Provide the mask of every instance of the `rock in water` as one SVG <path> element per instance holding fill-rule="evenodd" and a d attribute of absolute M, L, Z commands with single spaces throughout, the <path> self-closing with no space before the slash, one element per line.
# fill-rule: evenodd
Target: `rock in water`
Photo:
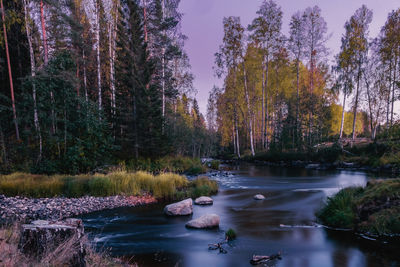
<path fill-rule="evenodd" d="M 22 225 L 20 242 L 19 243 L 19 249 L 26 255 L 33 256 L 39 260 L 47 253 L 50 253 L 62 244 L 68 244 L 68 247 L 71 251 L 71 259 L 70 266 L 85 266 L 84 256 L 85 252 L 84 245 L 82 241 L 82 238 L 84 234 L 84 229 L 82 221 L 78 219 L 67 219 L 64 221 L 56 221 L 56 222 L 41 220 L 34 221 L 30 224 L 26 224 Z"/>
<path fill-rule="evenodd" d="M 192 208 L 193 202 L 191 198 L 188 199 L 184 200 L 179 202 L 168 205 L 164 208 L 164 213 L 169 216 L 178 216 L 189 215 L 193 213 L 193 206 Z"/>
<path fill-rule="evenodd" d="M 195 199 L 194 203 L 197 205 L 212 205 L 213 203 L 213 199 L 209 197 L 205 196 L 201 196 L 201 197 Z"/>
<path fill-rule="evenodd" d="M 192 220 L 187 223 L 186 222 L 186 227 L 191 228 L 202 229 L 219 227 L 220 219 L 220 218 L 218 215 L 214 214 L 206 214 L 196 219 Z"/>
<path fill-rule="evenodd" d="M 261 194 L 258 194 L 254 196 L 254 199 L 257 200 L 264 200 L 265 198 L 265 196 Z"/>

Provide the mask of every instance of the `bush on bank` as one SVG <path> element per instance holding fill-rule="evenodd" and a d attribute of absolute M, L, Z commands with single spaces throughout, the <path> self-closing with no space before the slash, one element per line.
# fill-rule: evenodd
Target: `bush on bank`
<path fill-rule="evenodd" d="M 389 179 L 387 180 L 378 180 L 368 183 L 366 187 L 354 187 L 342 189 L 335 196 L 328 198 L 325 205 L 317 214 L 318 219 L 324 224 L 331 227 L 352 229 L 359 232 L 377 235 L 385 235 L 400 234 L 400 179 Z"/>
<path fill-rule="evenodd" d="M 207 177 L 203 177 L 190 182 L 186 177 L 172 173 L 162 173 L 158 175 L 153 175 L 147 172 L 140 171 L 134 172 L 118 171 L 106 175 L 102 174 L 69 176 L 57 175 L 50 176 L 21 173 L 16 173 L 0 176 L 0 193 L 7 196 L 46 197 L 53 197 L 57 196 L 72 197 L 81 197 L 86 195 L 97 196 L 130 195 L 141 195 L 145 193 L 151 193 L 155 198 L 173 199 L 178 198 L 184 194 L 186 196 L 198 195 L 199 192 L 208 195 L 217 191 L 218 187 L 215 181 L 211 181 Z"/>

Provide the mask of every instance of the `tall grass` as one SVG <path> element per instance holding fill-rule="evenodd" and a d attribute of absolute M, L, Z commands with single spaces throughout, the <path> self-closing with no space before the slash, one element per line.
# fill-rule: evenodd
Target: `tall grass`
<path fill-rule="evenodd" d="M 400 200 L 400 179 L 389 179 L 385 180 L 376 180 L 368 183 L 365 188 L 359 187 L 346 188 L 341 190 L 334 196 L 328 199 L 325 206 L 317 213 L 318 219 L 326 225 L 341 228 L 348 228 L 367 233 L 378 235 L 400 234 L 400 208 L 398 204 Z"/>
<path fill-rule="evenodd" d="M 119 164 L 129 171 L 145 171 L 153 173 L 162 173 L 169 172 L 180 173 L 184 173 L 194 175 L 206 172 L 206 168 L 201 162 L 199 158 L 193 158 L 178 156 L 175 157 L 167 156 L 156 160 L 144 159 L 132 160 Z"/>
<path fill-rule="evenodd" d="M 172 173 L 162 173 L 158 175 L 153 175 L 145 171 L 132 172 L 121 171 L 111 173 L 106 175 L 102 174 L 89 175 L 67 176 L 56 175 L 52 176 L 40 175 L 35 175 L 24 173 L 17 173 L 0 176 L 0 193 L 9 196 L 48 197 L 62 196 L 69 197 L 79 197 L 87 195 L 95 196 L 132 195 L 141 195 L 147 193 L 152 194 L 155 198 L 173 199 L 185 192 L 185 196 L 197 195 L 201 194 L 208 195 L 217 191 L 218 187 L 215 181 L 211 181 L 206 177 L 199 178 L 190 183 L 186 177 Z"/>
<path fill-rule="evenodd" d="M 356 219 L 356 211 L 355 202 L 356 196 L 360 194 L 364 189 L 360 187 L 349 187 L 351 188 L 346 188 L 338 192 L 335 196 L 328 198 L 326 204 L 321 211 L 317 213 L 317 217 L 325 224 L 332 227 L 352 229 L 355 227 Z"/>

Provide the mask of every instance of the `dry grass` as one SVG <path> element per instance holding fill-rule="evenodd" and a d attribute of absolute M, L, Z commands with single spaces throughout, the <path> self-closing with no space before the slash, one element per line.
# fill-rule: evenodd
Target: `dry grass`
<path fill-rule="evenodd" d="M 189 183 L 186 177 L 171 173 L 163 173 L 156 176 L 143 171 L 133 172 L 120 171 L 111 173 L 106 175 L 102 174 L 89 175 L 67 176 L 56 175 L 52 176 L 40 175 L 35 175 L 24 173 L 15 173 L 8 175 L 0 175 L 0 193 L 9 196 L 48 197 L 62 196 L 69 197 L 80 197 L 85 195 L 100 196 L 125 195 L 140 195 L 144 193 L 150 193 L 159 198 L 168 198 L 174 196 L 177 191 L 187 186 Z"/>
<path fill-rule="evenodd" d="M 117 258 L 113 258 L 105 251 L 99 253 L 94 250 L 85 236 L 78 242 L 77 237 L 75 236 L 69 239 L 54 249 L 55 250 L 48 251 L 42 256 L 40 260 L 20 252 L 18 245 L 20 237 L 19 227 L 16 226 L 1 228 L 0 231 L 0 266 L 15 267 L 26 267 L 41 266 L 45 267 L 49 266 L 70 266 L 77 253 L 78 247 L 80 244 L 84 244 L 85 248 L 85 260 L 86 266 L 138 266 L 135 264 L 128 264 Z"/>

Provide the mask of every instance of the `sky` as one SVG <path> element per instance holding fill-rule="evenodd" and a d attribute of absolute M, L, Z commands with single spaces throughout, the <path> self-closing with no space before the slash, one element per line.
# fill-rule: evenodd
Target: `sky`
<path fill-rule="evenodd" d="M 223 79 L 217 79 L 214 75 L 213 69 L 214 63 L 214 54 L 222 43 L 223 33 L 222 23 L 223 17 L 230 16 L 239 16 L 243 26 L 247 27 L 256 16 L 256 12 L 260 6 L 263 0 L 181 0 L 180 10 L 184 15 L 182 23 L 182 31 L 188 38 L 185 48 L 189 56 L 192 67 L 192 71 L 195 76 L 194 86 L 197 91 L 196 97 L 199 103 L 200 109 L 203 114 L 206 114 L 208 94 L 215 84 L 221 88 L 223 84 Z M 287 36 L 289 26 L 290 18 L 295 12 L 304 10 L 305 8 L 317 5 L 321 8 L 323 16 L 327 23 L 328 29 L 328 33 L 332 35 L 327 44 L 330 54 L 327 59 L 331 63 L 334 55 L 339 52 L 345 22 L 354 14 L 355 10 L 364 4 L 373 11 L 373 19 L 370 25 L 370 37 L 376 37 L 384 24 L 390 11 L 400 8 L 400 0 L 275 0 L 277 4 L 281 6 L 283 13 L 283 19 L 282 32 Z"/>

